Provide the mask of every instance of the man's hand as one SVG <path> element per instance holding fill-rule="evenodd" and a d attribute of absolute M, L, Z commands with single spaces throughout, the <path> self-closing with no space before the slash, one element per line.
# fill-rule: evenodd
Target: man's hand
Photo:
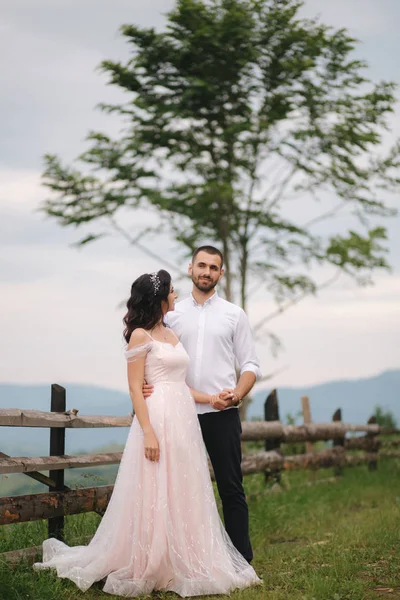
<path fill-rule="evenodd" d="M 210 403 L 212 407 L 218 410 L 225 410 L 225 409 L 235 405 L 235 401 L 238 402 L 237 398 L 235 394 L 234 390 L 229 389 L 225 389 L 221 392 L 213 396 Z"/>
<path fill-rule="evenodd" d="M 224 388 L 222 392 L 219 395 L 220 398 L 224 400 L 229 400 L 230 403 L 229 406 L 237 406 L 240 404 L 241 400 L 235 389 L 230 389 Z"/>
<path fill-rule="evenodd" d="M 221 411 L 229 407 L 230 405 L 230 400 L 228 399 L 221 399 L 219 395 L 212 395 L 210 403 L 213 408 Z"/>
<path fill-rule="evenodd" d="M 144 382 L 142 387 L 142 391 L 144 399 L 146 399 L 151 396 L 152 393 L 154 389 L 154 386 L 145 382 Z"/>

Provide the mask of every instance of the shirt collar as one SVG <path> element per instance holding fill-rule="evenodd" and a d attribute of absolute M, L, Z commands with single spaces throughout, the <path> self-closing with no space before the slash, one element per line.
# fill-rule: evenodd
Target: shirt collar
<path fill-rule="evenodd" d="M 205 301 L 203 305 L 199 304 L 198 303 L 191 292 L 190 296 L 194 305 L 195 306 L 206 306 L 213 303 L 218 297 L 218 294 L 216 290 L 215 290 L 213 295 Z"/>

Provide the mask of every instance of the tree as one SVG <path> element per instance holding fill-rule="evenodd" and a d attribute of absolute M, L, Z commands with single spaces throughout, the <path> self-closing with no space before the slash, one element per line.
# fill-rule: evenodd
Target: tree
<path fill-rule="evenodd" d="M 126 125 L 118 140 L 96 131 L 87 135 L 91 147 L 80 158 L 81 170 L 62 165 L 58 157 L 47 154 L 44 182 L 55 194 L 42 206 L 46 214 L 56 218 L 62 226 L 79 226 L 106 220 L 132 242 L 146 249 L 141 235 L 155 233 L 151 226 L 135 238 L 117 221 L 122 209 L 155 208 L 161 219 L 157 225 L 168 231 L 188 252 L 205 240 L 219 243 L 225 255 L 225 294 L 228 299 L 239 299 L 244 309 L 251 290 L 265 287 L 278 303 L 278 311 L 320 288 L 314 275 L 316 266 L 330 266 L 330 283 L 342 272 L 364 285 L 370 281 L 373 270 L 388 268 L 385 256 L 386 228 L 376 220 L 395 214 L 387 203 L 388 193 L 398 190 L 399 142 L 384 153 L 381 146 L 395 102 L 392 82 L 373 83 L 364 75 L 366 64 L 352 56 L 357 42 L 344 29 L 334 30 L 313 19 L 301 19 L 298 14 L 302 4 L 299 0 L 179 0 L 169 15 L 166 30 L 161 32 L 132 25 L 122 26 L 122 33 L 132 48 L 132 56 L 127 63 L 104 61 L 101 68 L 109 75 L 110 83 L 126 92 L 127 101 L 120 105 L 101 105 L 102 110 L 119 115 Z M 332 220 L 339 210 L 352 217 L 352 226 L 343 230 Z M 313 205 L 312 217 L 299 222 L 299 209 L 308 210 Z M 93 241 L 103 234 L 91 233 L 78 242 L 82 245 Z M 328 220 L 330 231 L 321 232 L 315 226 Z M 294 205 L 298 217 L 292 216 Z"/>
<path fill-rule="evenodd" d="M 375 417 L 376 423 L 382 427 L 389 429 L 397 429 L 397 424 L 396 419 L 391 411 L 385 411 L 378 403 L 375 407 L 373 416 Z"/>

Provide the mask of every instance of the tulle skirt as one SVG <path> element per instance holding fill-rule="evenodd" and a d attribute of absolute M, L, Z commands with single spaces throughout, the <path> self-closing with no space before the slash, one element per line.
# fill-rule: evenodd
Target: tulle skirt
<path fill-rule="evenodd" d="M 221 522 L 216 505 L 200 428 L 193 399 L 187 386 L 182 383 L 165 383 L 156 385 L 153 393 L 147 402 L 150 420 L 160 445 L 160 462 L 154 463 L 144 457 L 143 434 L 137 419 L 133 419 L 111 499 L 95 535 L 89 545 L 70 547 L 55 539 L 47 539 L 43 545 L 43 562 L 34 564 L 34 569 L 55 568 L 58 576 L 72 580 L 84 592 L 95 582 L 106 578 L 104 591 L 115 595 L 134 597 L 157 590 L 172 591 L 184 597 L 208 594 L 226 594 L 236 588 L 243 588 L 260 582 L 254 570 L 234 547 Z"/>

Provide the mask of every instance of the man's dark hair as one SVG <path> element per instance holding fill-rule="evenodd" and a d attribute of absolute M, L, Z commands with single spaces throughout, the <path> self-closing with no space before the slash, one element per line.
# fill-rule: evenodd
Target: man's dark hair
<path fill-rule="evenodd" d="M 205 246 L 201 246 L 194 251 L 192 258 L 192 263 L 195 261 L 196 257 L 199 253 L 203 251 L 209 254 L 213 255 L 217 255 L 220 257 L 221 261 L 221 269 L 224 261 L 223 256 L 223 255 L 220 250 L 219 250 L 213 246 L 209 245 L 203 245 Z"/>

